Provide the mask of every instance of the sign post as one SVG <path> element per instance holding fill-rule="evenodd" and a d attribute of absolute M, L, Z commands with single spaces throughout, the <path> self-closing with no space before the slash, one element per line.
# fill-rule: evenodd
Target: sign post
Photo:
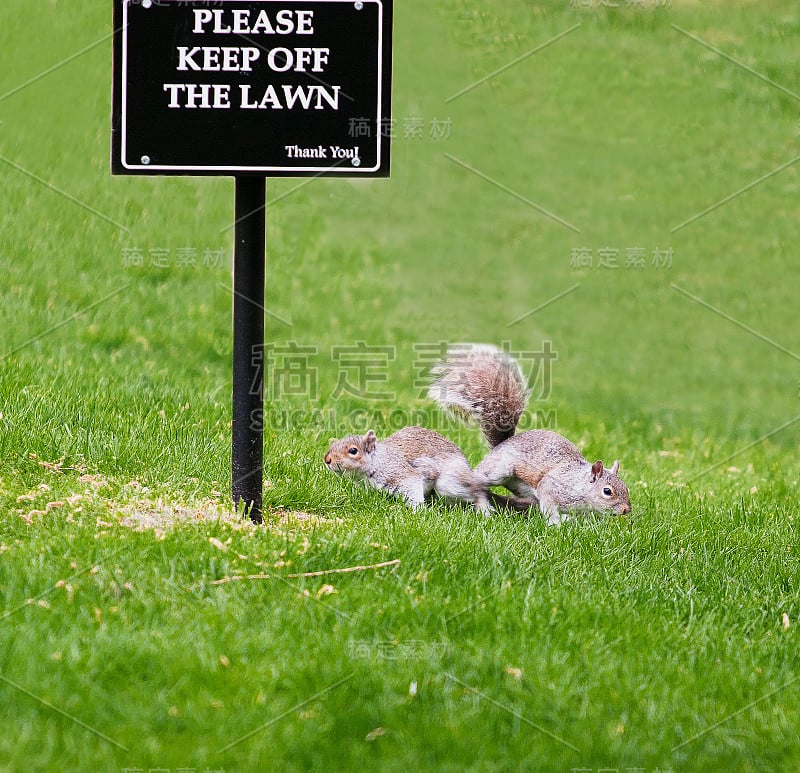
<path fill-rule="evenodd" d="M 264 380 L 263 359 L 257 359 L 254 353 L 263 353 L 264 340 L 265 266 L 265 201 L 266 187 L 264 177 L 235 177 L 235 238 L 233 280 L 233 346 L 232 495 L 235 506 L 243 505 L 254 522 L 262 522 L 263 445 L 263 406 Z"/>
<path fill-rule="evenodd" d="M 114 64 L 111 167 L 113 175 L 225 175 L 235 177 L 235 201 L 232 492 L 235 504 L 243 504 L 255 522 L 262 519 L 263 409 L 264 373 L 259 358 L 264 346 L 266 177 L 387 177 L 390 173 L 392 0 L 114 0 Z"/>

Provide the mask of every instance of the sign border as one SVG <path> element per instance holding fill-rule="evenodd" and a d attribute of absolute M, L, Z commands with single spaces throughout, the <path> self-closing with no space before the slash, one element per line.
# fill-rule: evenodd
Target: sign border
<path fill-rule="evenodd" d="M 112 135 L 112 174 L 179 175 L 231 175 L 310 176 L 348 176 L 355 177 L 368 176 L 377 177 L 389 175 L 390 139 L 382 134 L 382 126 L 384 101 L 387 97 L 391 106 L 391 26 L 389 30 L 388 72 L 384 71 L 385 46 L 384 33 L 386 8 L 384 0 L 359 0 L 378 6 L 378 35 L 377 112 L 375 120 L 376 164 L 370 167 L 340 166 L 336 164 L 325 166 L 290 166 L 192 165 L 131 163 L 126 159 L 128 126 L 126 118 L 127 96 L 128 8 L 132 5 L 141 5 L 143 0 L 115 0 L 115 10 L 120 9 L 120 18 L 115 14 Z M 153 5 L 176 3 L 188 8 L 192 4 L 182 0 L 153 0 Z M 354 0 L 312 0 L 318 3 L 355 4 Z M 245 0 L 257 4 L 277 3 L 285 5 L 287 0 Z M 234 2 L 243 0 L 214 0 L 214 4 Z M 299 0 L 289 0 L 293 4 L 299 4 Z M 384 151 L 386 164 L 382 170 Z"/>

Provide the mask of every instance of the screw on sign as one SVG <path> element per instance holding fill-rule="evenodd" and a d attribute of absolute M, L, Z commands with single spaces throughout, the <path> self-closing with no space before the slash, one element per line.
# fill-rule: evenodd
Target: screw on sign
<path fill-rule="evenodd" d="M 264 345 L 264 302 L 266 177 L 275 176 L 389 177 L 390 136 L 378 131 L 352 136 L 352 123 L 365 120 L 377 127 L 391 122 L 391 66 L 392 0 L 312 0 L 308 2 L 263 0 L 114 0 L 113 103 L 111 157 L 113 175 L 225 175 L 235 177 L 234 324 L 232 482 L 234 502 L 243 504 L 255 521 L 261 521 L 263 465 L 263 427 L 253 417 L 263 415 L 263 389 L 252 389 L 254 378 L 263 378 L 263 373 L 254 374 L 251 353 Z"/>

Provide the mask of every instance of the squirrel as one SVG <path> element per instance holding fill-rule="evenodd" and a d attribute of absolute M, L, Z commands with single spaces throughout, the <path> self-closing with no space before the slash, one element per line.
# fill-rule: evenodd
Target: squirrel
<path fill-rule="evenodd" d="M 430 399 L 464 419 L 476 419 L 492 451 L 475 468 L 475 475 L 489 486 L 502 485 L 523 500 L 536 502 L 550 524 L 559 524 L 569 510 L 610 511 L 616 514 L 629 514 L 631 510 L 628 488 L 618 476 L 619 460 L 608 470 L 600 459 L 590 464 L 576 446 L 560 434 L 547 430 L 532 430 L 515 434 L 521 416 L 527 405 L 530 393 L 519 363 L 511 356 L 493 346 L 468 344 L 449 347 L 444 359 L 433 368 L 434 381 L 429 390 Z"/>
<path fill-rule="evenodd" d="M 490 512 L 488 486 L 476 476 L 460 448 L 435 431 L 417 426 L 412 426 L 401 429 L 380 442 L 372 429 L 364 435 L 350 435 L 334 441 L 323 458 L 328 470 L 362 479 L 374 487 L 402 497 L 414 509 L 423 505 L 426 497 L 434 493 L 444 497 L 473 503 L 480 512 Z"/>

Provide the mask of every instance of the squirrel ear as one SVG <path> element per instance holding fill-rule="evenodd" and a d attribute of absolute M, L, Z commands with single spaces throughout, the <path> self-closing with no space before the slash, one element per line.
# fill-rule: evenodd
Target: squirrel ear
<path fill-rule="evenodd" d="M 620 464 L 619 460 L 615 460 L 611 468 L 610 472 L 615 475 L 618 473 Z"/>
<path fill-rule="evenodd" d="M 601 460 L 597 460 L 592 466 L 591 470 L 592 474 L 592 482 L 594 482 L 602 475 L 603 471 L 603 464 Z"/>
<path fill-rule="evenodd" d="M 370 429 L 364 437 L 364 448 L 365 452 L 369 453 L 374 452 L 377 441 L 374 431 Z"/>

